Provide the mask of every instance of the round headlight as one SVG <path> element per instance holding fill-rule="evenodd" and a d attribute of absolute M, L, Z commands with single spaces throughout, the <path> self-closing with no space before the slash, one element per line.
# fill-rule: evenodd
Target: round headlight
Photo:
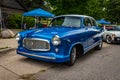
<path fill-rule="evenodd" d="M 59 36 L 57 35 L 55 35 L 52 39 L 52 43 L 55 47 L 56 46 L 60 45 L 61 41 Z"/>
<path fill-rule="evenodd" d="M 19 32 L 16 36 L 16 40 L 19 41 L 20 39 L 21 38 Z"/>

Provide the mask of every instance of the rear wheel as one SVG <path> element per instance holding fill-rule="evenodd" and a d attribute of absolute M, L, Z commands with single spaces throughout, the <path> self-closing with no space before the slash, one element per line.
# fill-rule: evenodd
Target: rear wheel
<path fill-rule="evenodd" d="M 103 43 L 104 42 L 100 41 L 99 45 L 98 45 L 94 48 L 97 50 L 101 50 L 102 48 Z"/>
<path fill-rule="evenodd" d="M 106 42 L 109 44 L 113 43 L 112 42 L 112 38 L 110 36 L 106 36 Z"/>
<path fill-rule="evenodd" d="M 70 66 L 74 65 L 74 64 L 76 61 L 76 55 L 77 55 L 76 51 L 76 47 L 73 47 L 70 54 L 70 60 L 67 64 Z"/>

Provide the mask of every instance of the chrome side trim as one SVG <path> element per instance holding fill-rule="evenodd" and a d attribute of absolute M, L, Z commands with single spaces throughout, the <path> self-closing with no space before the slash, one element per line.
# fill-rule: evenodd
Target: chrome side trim
<path fill-rule="evenodd" d="M 35 57 L 48 59 L 55 60 L 56 58 L 55 57 L 51 57 L 41 56 L 33 54 L 30 54 L 25 52 L 17 51 L 19 53 L 24 54 L 30 56 L 34 56 Z"/>
<path fill-rule="evenodd" d="M 98 41 L 92 45 L 91 45 L 84 49 L 84 54 L 95 47 L 96 46 L 101 42 L 99 41 L 103 41 L 101 40 Z"/>
<path fill-rule="evenodd" d="M 48 49 L 29 49 L 29 50 L 42 51 L 49 51 L 51 47 L 50 46 L 50 42 L 48 40 L 36 38 L 25 38 L 23 39 L 23 43 L 24 43 L 24 39 L 34 40 L 38 40 L 47 42 L 49 44 L 48 48 L 49 47 Z M 23 44 L 23 48 L 24 46 L 26 48 L 24 44 Z M 27 47 L 27 49 L 28 49 L 28 48 Z"/>

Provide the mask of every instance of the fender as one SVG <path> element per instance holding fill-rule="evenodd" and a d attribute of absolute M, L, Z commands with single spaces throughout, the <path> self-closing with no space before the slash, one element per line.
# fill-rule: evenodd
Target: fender
<path fill-rule="evenodd" d="M 71 50 L 74 46 L 79 44 L 83 46 L 82 42 L 75 42 L 77 43 L 73 43 L 70 47 L 69 51 L 69 55 L 70 57 Z M 84 53 L 84 48 L 83 51 Z"/>

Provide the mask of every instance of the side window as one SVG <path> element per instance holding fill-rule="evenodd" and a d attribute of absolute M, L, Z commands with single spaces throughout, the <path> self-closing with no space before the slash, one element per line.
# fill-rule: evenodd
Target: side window
<path fill-rule="evenodd" d="M 93 19 L 91 19 L 92 25 L 93 26 L 97 26 L 96 23 L 97 22 Z"/>
<path fill-rule="evenodd" d="M 92 26 L 91 22 L 89 18 L 85 18 L 84 21 L 84 25 L 87 27 L 91 27 Z"/>
<path fill-rule="evenodd" d="M 62 25 L 62 24 L 64 21 L 64 17 L 59 17 L 61 18 L 57 18 L 52 20 L 52 24 L 49 25 L 53 26 L 58 26 Z"/>

